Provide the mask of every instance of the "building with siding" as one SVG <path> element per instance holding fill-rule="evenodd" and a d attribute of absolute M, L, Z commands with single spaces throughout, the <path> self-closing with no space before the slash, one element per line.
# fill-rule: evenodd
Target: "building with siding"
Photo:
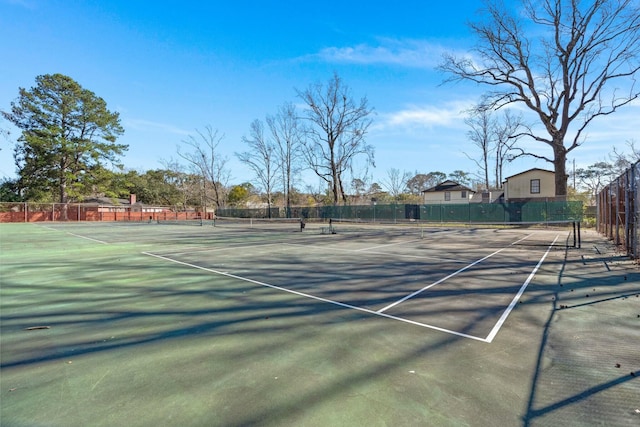
<path fill-rule="evenodd" d="M 555 197 L 555 172 L 537 168 L 533 168 L 528 170 L 506 178 L 503 184 L 505 201 L 513 201 Z"/>
<path fill-rule="evenodd" d="M 475 191 L 470 188 L 451 180 L 447 180 L 433 187 L 422 191 L 424 204 L 454 204 L 469 203 L 475 192 Z"/>

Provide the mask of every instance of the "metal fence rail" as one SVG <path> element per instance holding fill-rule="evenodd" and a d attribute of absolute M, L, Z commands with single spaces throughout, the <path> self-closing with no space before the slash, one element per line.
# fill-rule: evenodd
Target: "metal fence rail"
<path fill-rule="evenodd" d="M 636 162 L 621 175 L 614 180 L 599 193 L 597 199 L 597 230 L 615 243 L 620 249 L 624 251 L 633 259 L 640 259 L 640 232 L 637 227 L 640 220 L 640 162 Z"/>

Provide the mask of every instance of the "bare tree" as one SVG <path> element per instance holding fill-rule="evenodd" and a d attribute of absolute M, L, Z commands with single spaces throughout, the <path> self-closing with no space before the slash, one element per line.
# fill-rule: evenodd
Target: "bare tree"
<path fill-rule="evenodd" d="M 481 104 L 483 108 L 497 109 L 513 103 L 522 105 L 531 112 L 544 131 L 535 131 L 533 127 L 528 127 L 520 134 L 547 145 L 554 151 L 552 157 L 522 151 L 522 155 L 532 156 L 553 163 L 555 171 L 555 196 L 565 196 L 567 192 L 567 180 L 566 161 L 568 153 L 579 146 L 584 140 L 584 132 L 594 119 L 611 114 L 640 96 L 634 79 L 640 68 L 640 10 L 636 0 L 595 0 L 587 2 L 576 0 L 523 0 L 523 9 L 513 12 L 500 0 L 486 0 L 487 23 L 471 23 L 471 29 L 479 39 L 474 58 L 446 55 L 440 69 L 452 75 L 448 80 L 466 80 L 485 85 L 491 89 L 483 97 Z"/>
<path fill-rule="evenodd" d="M 267 198 L 268 215 L 271 219 L 272 193 L 277 181 L 276 180 L 280 171 L 280 165 L 277 161 L 277 150 L 273 142 L 265 136 L 265 131 L 263 122 L 256 119 L 250 124 L 250 138 L 242 137 L 243 142 L 248 145 L 249 151 L 241 153 L 235 153 L 239 160 L 250 168 L 254 172 L 257 184 L 264 190 Z"/>
<path fill-rule="evenodd" d="M 501 117 L 495 117 L 492 111 L 480 108 L 471 109 L 465 123 L 471 128 L 467 133 L 471 142 L 480 149 L 480 158 L 473 157 L 465 153 L 468 158 L 475 162 L 482 173 L 483 185 L 485 189 L 491 188 L 490 176 L 493 175 L 494 180 L 494 188 L 500 188 L 502 181 L 505 162 L 511 160 L 510 154 L 513 150 L 518 139 L 516 135 L 522 125 L 522 115 L 514 115 L 507 109 Z"/>
<path fill-rule="evenodd" d="M 190 135 L 187 139 L 181 142 L 192 151 L 186 152 L 182 151 L 179 145 L 177 152 L 178 156 L 187 161 L 192 170 L 202 178 L 202 206 L 206 214 L 208 201 L 210 197 L 208 190 L 210 187 L 213 193 L 211 199 L 218 209 L 224 205 L 225 187 L 230 177 L 230 173 L 226 166 L 228 159 L 220 155 L 218 151 L 218 147 L 224 136 L 210 126 L 206 126 L 204 131 L 196 130 L 197 136 Z"/>
<path fill-rule="evenodd" d="M 201 182 L 199 186 L 194 185 L 195 175 L 187 173 L 184 165 L 172 157 L 167 160 L 163 158 L 160 162 L 166 171 L 168 171 L 174 178 L 172 183 L 180 194 L 180 209 L 186 209 L 192 201 L 201 199 L 202 187 Z M 201 177 L 198 181 L 202 181 Z"/>
<path fill-rule="evenodd" d="M 504 166 L 506 161 L 512 161 L 511 153 L 516 149 L 516 144 L 519 138 L 519 130 L 524 126 L 521 114 L 513 115 L 509 110 L 505 110 L 501 119 L 495 121 L 493 131 L 495 138 L 495 144 L 493 149 L 495 164 L 495 188 L 502 188 Z"/>
<path fill-rule="evenodd" d="M 374 150 L 373 146 L 366 144 L 365 136 L 371 123 L 369 116 L 372 112 L 365 96 L 357 103 L 352 99 L 349 89 L 342 81 L 335 73 L 325 86 L 319 83 L 310 85 L 305 91 L 297 91 L 298 96 L 307 104 L 306 117 L 309 125 L 305 129 L 306 134 L 304 156 L 307 163 L 314 172 L 331 187 L 334 203 L 347 201 L 342 179 L 343 173 L 350 168 L 355 157 L 361 155 L 365 156 L 369 164 L 373 164 Z"/>
<path fill-rule="evenodd" d="M 397 201 L 399 197 L 407 188 L 407 182 L 412 177 L 410 173 L 406 171 L 402 172 L 399 169 L 391 168 L 387 172 L 387 178 L 382 180 L 382 183 L 385 187 L 390 196 L 393 197 L 394 201 Z"/>
<path fill-rule="evenodd" d="M 278 152 L 276 152 L 279 164 L 287 215 L 290 216 L 291 200 L 291 192 L 292 188 L 295 184 L 295 179 L 300 171 L 300 163 L 302 151 L 302 132 L 296 110 L 295 105 L 291 103 L 286 103 L 279 107 L 277 113 L 266 117 L 266 121 Z"/>
<path fill-rule="evenodd" d="M 463 121 L 471 128 L 467 133 L 468 138 L 476 147 L 480 149 L 480 154 L 479 159 L 473 157 L 466 153 L 465 154 L 469 159 L 473 161 L 480 170 L 482 174 L 485 188 L 490 189 L 489 174 L 489 165 L 491 157 L 491 153 L 493 144 L 493 131 L 495 124 L 495 120 L 492 116 L 490 111 L 485 109 L 472 109 Z"/>
<path fill-rule="evenodd" d="M 633 164 L 640 161 L 640 147 L 636 147 L 636 141 L 632 139 L 627 141 L 626 144 L 629 150 L 629 153 L 625 153 L 620 151 L 615 147 L 613 149 L 613 153 L 609 156 L 613 162 L 616 171 L 619 174 L 623 173 L 624 170 L 628 168 Z"/>

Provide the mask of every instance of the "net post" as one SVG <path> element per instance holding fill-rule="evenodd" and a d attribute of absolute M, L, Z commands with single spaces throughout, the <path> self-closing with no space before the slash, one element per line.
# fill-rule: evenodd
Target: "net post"
<path fill-rule="evenodd" d="M 573 226 L 573 247 L 576 248 L 577 246 L 576 226 L 576 221 L 574 221 L 572 222 Z"/>
<path fill-rule="evenodd" d="M 580 221 L 578 221 L 577 226 L 577 230 L 578 230 L 577 234 L 578 244 L 578 248 L 581 248 L 581 225 Z"/>

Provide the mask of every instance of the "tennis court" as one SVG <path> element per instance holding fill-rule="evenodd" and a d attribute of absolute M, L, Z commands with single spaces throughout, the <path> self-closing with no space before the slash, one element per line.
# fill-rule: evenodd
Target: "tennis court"
<path fill-rule="evenodd" d="M 507 229 L 467 230 L 419 228 L 414 226 L 377 227 L 363 226 L 354 231 L 341 233 L 338 225 L 336 233 L 322 237 L 311 226 L 306 232 L 247 244 L 187 247 L 144 252 L 162 261 L 175 263 L 215 275 L 222 275 L 262 286 L 358 311 L 466 337 L 490 342 L 502 325 L 501 315 L 512 309 L 519 292 L 528 285 L 528 280 L 555 244 L 563 250 L 567 239 L 565 231 Z M 488 240 L 493 240 L 493 250 L 487 250 Z M 212 233 L 219 230 L 208 228 L 203 233 Z M 450 250 L 445 254 L 441 253 L 445 244 Z"/>
<path fill-rule="evenodd" d="M 2 425 L 559 425 L 630 425 L 640 420 L 639 384 L 640 318 L 640 283 L 638 267 L 620 257 L 593 232 L 585 232 L 581 248 L 574 248 L 571 227 L 432 227 L 421 224 L 307 224 L 303 231 L 298 223 L 200 222 L 188 224 L 128 223 L 60 223 L 0 225 L 2 250 Z"/>

